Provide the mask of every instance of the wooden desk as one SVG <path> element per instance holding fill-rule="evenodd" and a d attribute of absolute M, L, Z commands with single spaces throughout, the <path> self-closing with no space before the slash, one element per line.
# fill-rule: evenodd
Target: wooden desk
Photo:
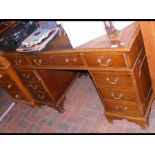
<path fill-rule="evenodd" d="M 7 63 L 3 61 L 7 61 L 9 67 L 4 68 L 5 72 L 11 72 L 9 75 L 17 74 L 15 78 L 19 81 L 15 81 L 20 87 L 22 92 L 24 93 L 27 98 L 29 103 L 37 104 L 34 99 L 34 95 L 28 86 L 24 82 L 23 77 L 23 71 L 30 72 L 37 72 L 38 76 L 40 76 L 45 85 L 50 92 L 51 86 L 49 90 L 48 83 L 45 82 L 47 77 L 49 82 L 52 77 L 46 73 L 53 71 L 57 71 L 61 72 L 71 70 L 87 70 L 91 76 L 94 82 L 94 84 L 103 103 L 105 111 L 105 115 L 110 122 L 116 119 L 126 119 L 130 121 L 134 122 L 144 127 L 148 126 L 149 114 L 151 109 L 152 97 L 152 93 L 151 82 L 149 74 L 146 56 L 142 38 L 139 26 L 136 22 L 121 31 L 116 36 L 111 39 L 107 36 L 100 37 L 81 46 L 75 49 L 70 48 L 61 50 L 57 49 L 53 50 L 50 46 L 44 53 L 35 56 L 29 55 L 20 54 L 13 51 L 9 53 L 2 53 L 1 57 L 3 64 Z M 115 46 L 114 45 L 119 47 L 111 48 Z M 0 65 L 4 67 L 5 65 Z M 32 77 L 35 75 L 33 73 Z M 18 84 L 20 80 L 20 85 Z"/>

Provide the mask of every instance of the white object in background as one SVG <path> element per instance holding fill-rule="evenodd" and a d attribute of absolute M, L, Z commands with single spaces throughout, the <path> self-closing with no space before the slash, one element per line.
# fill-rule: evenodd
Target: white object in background
<path fill-rule="evenodd" d="M 0 117 L 0 123 L 4 118 L 14 106 L 15 105 L 14 101 L 9 107 Z"/>
<path fill-rule="evenodd" d="M 22 45 L 28 47 L 32 47 L 33 45 L 41 43 L 41 41 L 49 36 L 49 34 L 54 30 L 48 29 L 38 29 L 35 31 L 28 37 L 22 42 Z"/>
<path fill-rule="evenodd" d="M 62 24 L 72 44 L 72 45 L 74 48 L 79 46 L 89 41 L 99 37 L 106 34 L 106 32 L 104 28 L 104 25 L 102 21 L 59 21 L 58 24 Z M 113 23 L 116 29 L 120 30 L 124 28 L 134 22 L 132 21 L 114 21 Z"/>

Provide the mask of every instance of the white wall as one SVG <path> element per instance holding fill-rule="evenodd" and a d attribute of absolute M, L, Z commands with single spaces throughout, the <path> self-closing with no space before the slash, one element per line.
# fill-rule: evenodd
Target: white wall
<path fill-rule="evenodd" d="M 74 47 L 76 47 L 87 42 L 100 36 L 106 33 L 105 31 L 103 22 L 99 21 L 60 21 L 56 23 L 62 23 L 64 28 L 68 35 L 73 46 Z M 124 21 L 116 21 L 118 22 L 113 22 L 114 26 L 119 30 L 123 28 L 132 23 L 130 20 L 130 22 Z"/>

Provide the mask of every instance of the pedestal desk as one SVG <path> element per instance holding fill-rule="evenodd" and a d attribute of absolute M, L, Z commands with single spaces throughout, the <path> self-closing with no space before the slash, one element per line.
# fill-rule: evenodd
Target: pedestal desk
<path fill-rule="evenodd" d="M 104 114 L 110 123 L 117 119 L 126 119 L 136 123 L 144 127 L 148 126 L 149 114 L 151 109 L 151 105 L 153 100 L 151 83 L 145 51 L 142 37 L 138 23 L 135 23 L 118 32 L 117 37 L 111 39 L 106 35 L 91 41 L 75 49 L 72 49 L 67 38 L 59 38 L 58 42 L 48 47 L 46 51 L 38 55 L 30 55 L 20 54 L 14 51 L 6 52 L 1 52 L 0 65 L 1 68 L 0 73 L 0 79 L 1 83 L 17 102 L 22 102 L 34 106 L 46 104 L 56 109 L 60 112 L 64 111 L 63 105 L 65 97 L 66 90 L 75 76 L 74 70 L 87 70 L 89 73 L 93 81 L 102 102 L 105 110 Z M 65 45 L 60 48 L 54 48 L 54 45 L 58 44 L 59 41 Z"/>

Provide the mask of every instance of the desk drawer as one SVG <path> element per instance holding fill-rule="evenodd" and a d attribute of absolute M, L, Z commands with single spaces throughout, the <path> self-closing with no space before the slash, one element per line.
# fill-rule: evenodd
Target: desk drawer
<path fill-rule="evenodd" d="M 93 67 L 97 67 L 108 68 L 113 67 L 111 68 L 123 67 L 127 67 L 126 62 L 123 56 L 124 55 L 112 55 L 96 54 L 86 54 L 84 55 L 86 60 L 86 61 L 88 65 L 88 66 Z"/>
<path fill-rule="evenodd" d="M 27 82 L 29 83 L 25 83 L 26 87 L 32 92 L 37 92 L 35 91 L 40 92 L 45 92 L 46 91 L 42 85 L 41 83 L 35 83 L 37 82 L 31 83 L 33 82 Z"/>
<path fill-rule="evenodd" d="M 80 56 L 80 55 L 54 55 L 55 56 L 51 55 L 46 55 L 42 56 L 33 56 L 29 57 L 29 58 L 33 65 L 38 66 L 47 66 L 51 65 L 58 66 L 64 65 L 62 66 L 83 66 L 83 62 Z"/>
<path fill-rule="evenodd" d="M 47 93 L 36 92 L 32 92 L 33 96 L 35 99 L 36 100 L 40 101 L 41 102 L 53 102 L 53 101 Z"/>
<path fill-rule="evenodd" d="M 6 72 L 0 71 L 0 83 L 2 83 L 8 80 Z"/>
<path fill-rule="evenodd" d="M 134 87 L 132 77 L 132 75 L 127 73 L 110 72 L 99 72 L 95 71 L 97 72 L 92 72 L 94 78 L 97 84 L 105 87 L 118 87 L 131 88 L 133 89 Z"/>
<path fill-rule="evenodd" d="M 31 70 L 32 71 L 26 70 L 16 70 L 17 73 L 22 80 L 23 81 L 34 81 L 39 82 L 40 81 L 37 76 L 35 71 Z"/>
<path fill-rule="evenodd" d="M 22 92 L 18 92 L 14 93 L 16 92 L 13 92 L 9 93 L 12 97 L 13 98 L 17 100 L 27 101 L 27 100 L 24 95 L 25 94 L 20 93 Z"/>
<path fill-rule="evenodd" d="M 2 87 L 15 99 L 19 100 L 23 100 L 26 101 L 27 99 L 26 100 L 25 96 L 19 89 L 13 81 L 8 81 L 4 83 L 1 83 Z"/>
<path fill-rule="evenodd" d="M 13 67 L 22 67 L 30 65 L 29 64 L 29 63 L 26 57 L 22 56 L 17 56 L 11 55 L 7 56 L 9 55 L 4 56 L 6 57 Z"/>
<path fill-rule="evenodd" d="M 126 102 L 122 103 L 117 101 L 113 102 L 109 101 L 105 101 L 104 103 L 105 107 L 105 110 L 108 112 L 112 112 L 121 114 L 125 115 L 136 116 L 143 116 L 143 114 L 140 110 L 140 107 L 137 107 L 139 106 L 133 103 Z"/>
<path fill-rule="evenodd" d="M 27 100 L 25 96 L 18 87 L 15 82 L 10 79 L 6 72 L 1 72 L 0 70 L 0 83 L 3 88 L 15 99 L 19 100 L 23 100 L 25 101 Z"/>
<path fill-rule="evenodd" d="M 131 90 L 117 89 L 101 88 L 99 88 L 99 89 L 101 93 L 101 94 L 105 100 L 108 99 L 116 101 L 120 100 L 120 101 L 122 100 L 123 101 L 136 102 L 137 98 L 136 95 L 136 91 Z"/>

